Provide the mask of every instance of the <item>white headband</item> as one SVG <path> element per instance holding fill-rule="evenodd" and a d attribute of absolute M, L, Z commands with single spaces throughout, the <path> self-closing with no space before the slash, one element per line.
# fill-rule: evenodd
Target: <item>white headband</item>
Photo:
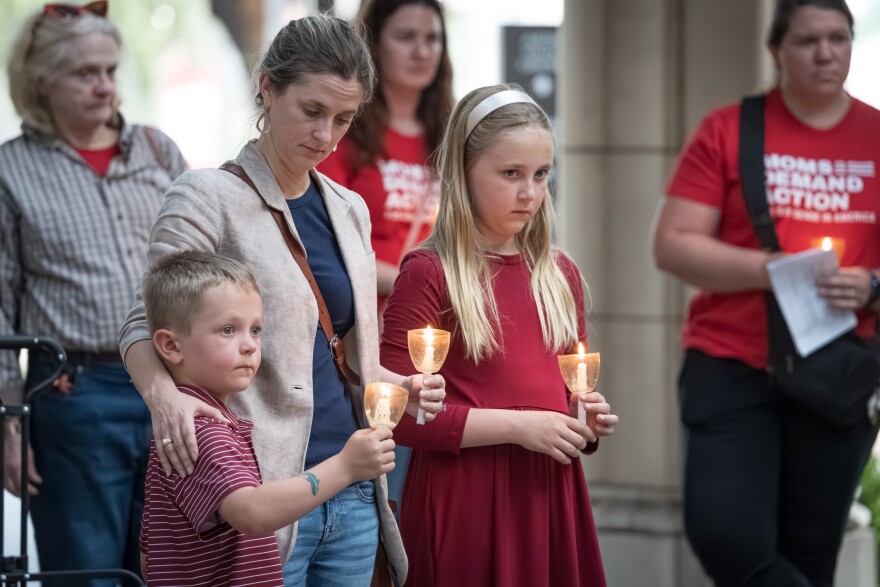
<path fill-rule="evenodd" d="M 491 113 L 500 108 L 507 105 L 517 103 L 529 103 L 538 106 L 531 97 L 523 92 L 516 90 L 506 90 L 493 94 L 482 101 L 471 111 L 467 118 L 465 139 L 466 141 L 476 126 L 487 116 Z"/>

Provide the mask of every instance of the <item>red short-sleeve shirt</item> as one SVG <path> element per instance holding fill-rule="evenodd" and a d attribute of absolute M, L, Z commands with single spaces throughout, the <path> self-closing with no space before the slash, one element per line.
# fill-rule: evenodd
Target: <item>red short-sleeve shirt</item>
<path fill-rule="evenodd" d="M 161 469 L 154 440 L 151 446 L 146 483 L 146 497 L 141 530 L 141 549 L 147 556 L 147 582 L 152 587 L 240 587 L 251 586 L 282 587 L 281 560 L 274 535 L 246 536 L 220 517 L 219 508 L 224 498 L 237 489 L 261 485 L 261 479 L 252 443 L 252 423 L 238 418 L 229 408 L 201 389 L 179 385 L 181 392 L 191 395 L 221 410 L 230 423 L 204 418 L 196 418 L 196 437 L 200 451 L 193 473 L 183 478 L 174 473 L 168 478 Z"/>
<path fill-rule="evenodd" d="M 765 167 L 769 204 L 782 250 L 791 254 L 816 246 L 818 240 L 826 236 L 843 240 L 842 266 L 880 267 L 880 184 L 877 177 L 877 163 L 880 159 L 880 111 L 854 98 L 844 119 L 830 129 L 818 130 L 803 124 L 790 113 L 776 89 L 767 95 L 765 119 Z M 723 242 L 746 248 L 760 248 L 745 206 L 738 167 L 739 104 L 718 109 L 704 119 L 683 152 L 667 188 L 666 194 L 719 208 L 721 215 L 716 237 Z M 720 293 L 701 290 L 692 301 L 683 333 L 683 347 L 697 349 L 713 356 L 737 359 L 757 368 L 767 368 L 767 338 L 764 293 L 759 291 Z M 857 333 L 865 338 L 873 335 L 876 321 L 874 312 L 859 311 Z"/>
<path fill-rule="evenodd" d="M 404 136 L 389 128 L 385 135 L 384 153 L 372 164 L 360 167 L 355 165 L 356 143 L 344 137 L 337 147 L 337 151 L 329 156 L 317 169 L 335 181 L 359 194 L 367 204 L 372 225 L 371 240 L 377 259 L 396 266 L 400 263 L 410 229 L 417 220 L 422 219 L 413 246 L 424 240 L 430 233 L 439 200 L 439 183 L 427 162 L 429 153 L 423 136 Z"/>

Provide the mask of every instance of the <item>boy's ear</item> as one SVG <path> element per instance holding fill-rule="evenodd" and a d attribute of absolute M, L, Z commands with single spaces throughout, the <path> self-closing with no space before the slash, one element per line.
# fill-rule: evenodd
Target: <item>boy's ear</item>
<path fill-rule="evenodd" d="M 183 358 L 180 351 L 176 333 L 168 329 L 157 329 L 152 336 L 153 345 L 156 350 L 163 359 L 173 365 L 178 365 L 182 362 Z"/>

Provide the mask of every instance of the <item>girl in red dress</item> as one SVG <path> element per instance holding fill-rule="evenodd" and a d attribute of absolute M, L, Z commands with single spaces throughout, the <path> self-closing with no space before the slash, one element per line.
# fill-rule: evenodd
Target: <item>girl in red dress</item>
<path fill-rule="evenodd" d="M 605 579 L 580 456 L 596 451 L 599 436 L 611 435 L 618 420 L 600 393 L 586 394 L 587 425 L 576 420 L 578 395 L 569 397 L 558 368 L 556 355 L 568 353 L 586 336 L 583 281 L 573 261 L 552 246 L 552 203 L 546 192 L 553 157 L 554 139 L 548 116 L 524 93 L 510 86 L 493 86 L 472 91 L 456 106 L 448 122 L 438 154 L 438 167 L 442 183 L 439 215 L 432 236 L 404 260 L 386 312 L 381 351 L 382 362 L 390 368 L 410 367 L 406 331 L 428 325 L 454 333 L 449 355 L 441 371 L 447 382 L 448 409 L 427 426 L 419 426 L 407 415 L 395 431 L 395 441 L 414 448 L 406 480 L 400 520 L 403 539 L 411 562 L 407 585 L 422 587 L 551 586 L 605 586 Z"/>

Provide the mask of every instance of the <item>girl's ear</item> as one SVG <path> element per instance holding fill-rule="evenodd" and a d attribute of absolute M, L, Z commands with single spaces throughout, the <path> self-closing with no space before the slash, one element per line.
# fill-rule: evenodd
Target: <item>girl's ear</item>
<path fill-rule="evenodd" d="M 153 345 L 156 350 L 163 359 L 173 365 L 178 365 L 183 362 L 183 357 L 180 351 L 177 334 L 173 331 L 168 329 L 159 329 L 152 336 Z"/>

